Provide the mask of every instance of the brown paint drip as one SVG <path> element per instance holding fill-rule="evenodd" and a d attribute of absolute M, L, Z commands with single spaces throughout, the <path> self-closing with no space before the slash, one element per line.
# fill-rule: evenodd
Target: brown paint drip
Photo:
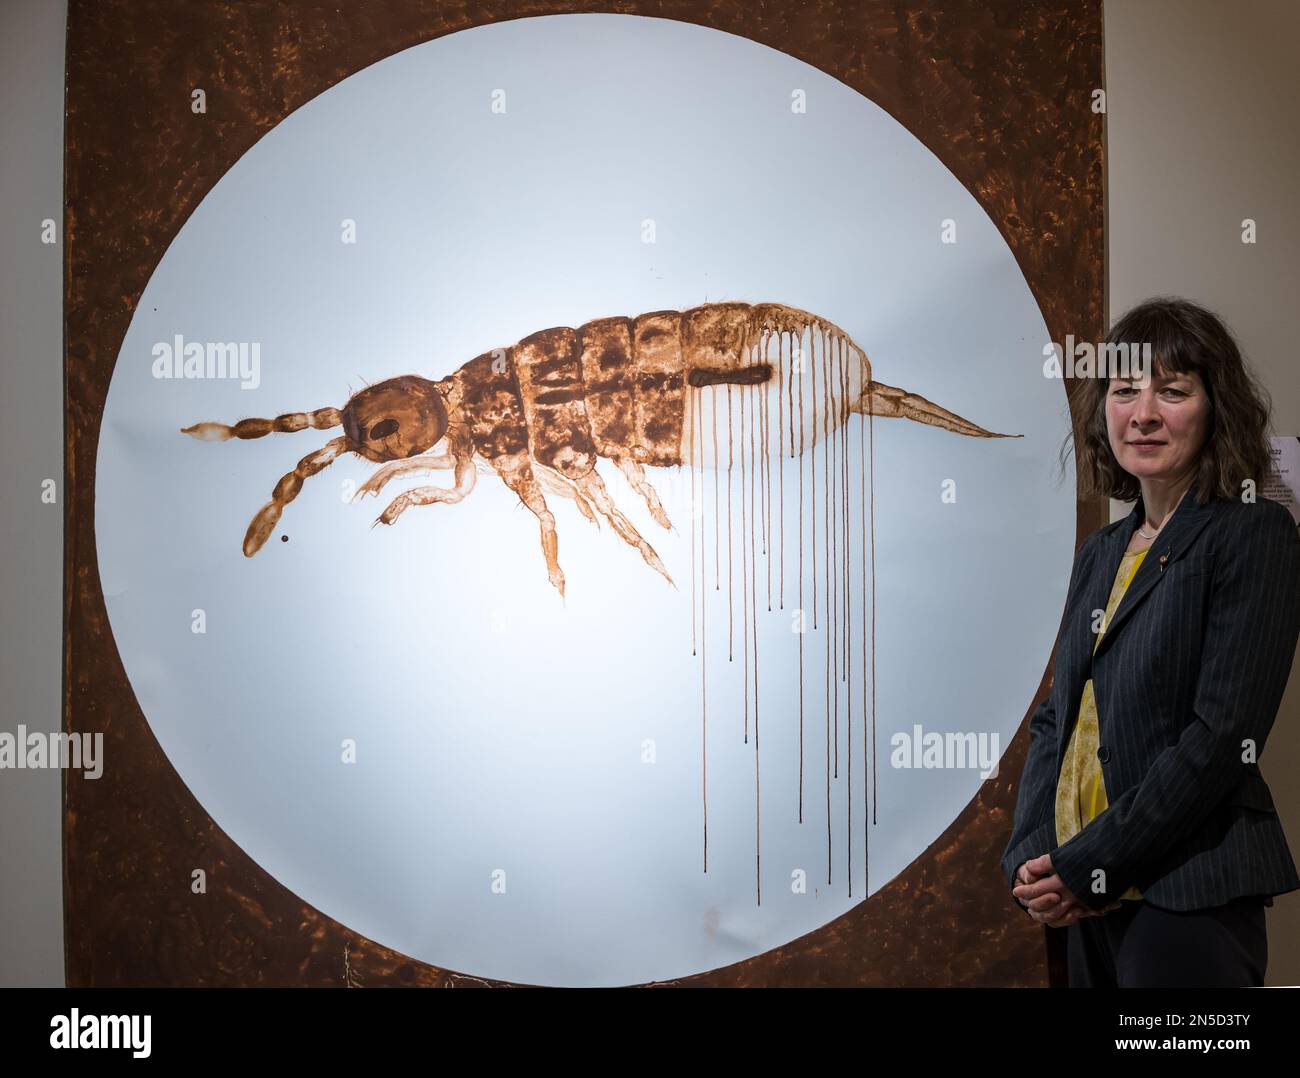
<path fill-rule="evenodd" d="M 731 384 L 727 384 L 727 425 L 728 459 L 727 477 L 728 485 L 727 515 L 728 555 L 728 652 L 729 662 L 734 661 L 734 615 L 733 592 L 733 562 L 734 548 L 732 536 L 732 488 L 733 450 L 734 442 L 732 430 L 732 419 L 733 413 Z"/>
<path fill-rule="evenodd" d="M 818 628 L 818 601 L 816 583 L 818 578 L 817 563 L 817 511 L 816 486 L 817 442 L 815 426 L 817 417 L 816 408 L 817 386 L 817 367 L 816 350 L 814 346 L 811 363 L 811 387 L 814 429 L 812 438 L 809 470 L 811 499 L 811 523 L 812 529 L 811 540 L 812 566 L 813 630 Z M 823 342 L 823 362 L 825 350 L 825 342 Z"/>
<path fill-rule="evenodd" d="M 701 630 L 701 709 L 702 739 L 701 758 L 702 768 L 703 857 L 704 871 L 708 871 L 708 835 L 707 768 L 707 638 L 706 624 L 707 588 L 703 583 L 706 557 L 705 516 L 702 512 L 697 514 L 700 520 L 700 540 L 701 574 L 702 579 L 700 620 Z M 699 412 L 701 443 L 703 438 L 703 425 L 702 409 L 693 409 Z M 716 392 L 714 408 L 716 426 Z M 701 444 L 701 463 L 704 449 Z"/>
<path fill-rule="evenodd" d="M 871 491 L 870 540 L 871 567 L 870 571 L 871 587 L 871 602 L 870 657 L 871 679 L 872 778 L 871 782 L 872 800 L 872 825 L 876 823 L 877 804 L 876 800 L 878 789 L 876 763 L 878 759 L 876 733 L 876 669 L 875 656 L 876 588 L 874 535 L 874 413 L 868 412 L 867 427 L 870 444 Z M 865 649 L 863 667 L 865 679 Z M 863 500 L 864 506 L 866 502 L 865 496 Z M 866 645 L 864 635 L 864 650 Z"/>
<path fill-rule="evenodd" d="M 838 603 L 838 504 L 832 497 L 831 483 L 835 485 L 838 495 L 838 456 L 836 439 L 828 437 L 828 457 L 824 469 L 826 483 L 825 502 L 828 519 L 826 529 L 828 550 L 826 579 L 827 595 L 826 603 L 828 623 L 827 644 L 827 671 L 831 693 L 830 707 L 833 720 L 834 765 L 833 777 L 838 778 L 839 749 L 838 664 L 839 642 Z M 828 362 L 828 369 L 824 387 L 824 428 L 829 436 L 832 430 L 831 421 L 834 412 L 834 388 L 830 376 L 832 364 Z M 837 340 L 832 363 L 838 366 L 840 347 Z"/>
<path fill-rule="evenodd" d="M 873 415 L 869 412 L 866 423 L 859 428 L 860 500 L 861 511 L 860 528 L 860 537 L 864 598 L 864 608 L 867 571 L 867 489 L 868 485 L 866 447 L 868 432 L 872 430 Z M 869 837 L 870 827 L 866 800 L 869 790 L 874 790 L 874 774 L 871 783 L 867 783 L 868 752 L 874 753 L 874 693 L 875 673 L 873 649 L 871 663 L 873 694 L 871 710 L 872 720 L 872 740 L 867 739 L 864 720 L 863 745 L 863 789 L 864 803 L 863 822 L 864 844 L 864 873 L 869 890 Z M 874 650 L 875 608 L 874 571 L 874 471 L 871 477 L 872 505 L 872 600 L 871 605 L 872 617 L 871 628 L 872 646 Z M 867 678 L 867 635 L 865 631 L 862 638 L 862 655 L 861 662 L 863 702 L 865 709 Z"/>
<path fill-rule="evenodd" d="M 780 456 L 780 466 L 778 470 L 780 517 L 780 562 L 779 585 L 779 609 L 784 610 L 785 525 L 784 496 L 784 475 L 786 454 L 793 460 L 794 454 L 793 421 L 793 371 L 789 378 L 789 407 L 783 410 L 782 388 L 778 385 L 778 425 L 781 437 Z M 784 360 L 785 334 L 781 333 L 778 339 L 778 350 L 782 360 L 777 369 L 784 379 Z M 791 352 L 793 355 L 794 339 L 791 335 Z"/>
<path fill-rule="evenodd" d="M 849 402 L 849 385 L 848 365 L 846 361 L 842 369 L 840 425 L 842 456 L 844 461 L 843 476 L 843 492 L 842 497 L 845 510 L 845 550 L 847 559 L 851 538 L 848 511 L 850 504 L 848 456 L 849 449 L 848 434 Z M 851 619 L 846 616 L 845 622 L 844 679 L 848 685 L 851 644 Z M 844 575 L 844 601 L 846 613 L 849 609 L 851 597 L 850 574 L 847 570 Z"/>
<path fill-rule="evenodd" d="M 714 510 L 715 532 L 715 590 L 720 589 L 720 529 L 719 494 L 721 479 L 720 459 L 718 453 L 717 404 L 717 395 L 716 390 L 712 395 L 713 467 L 715 500 Z"/>
<path fill-rule="evenodd" d="M 831 885 L 833 864 L 832 851 L 833 836 L 832 819 L 832 762 L 830 692 L 831 621 L 827 626 L 826 638 L 824 716 L 827 867 L 827 885 Z M 829 536 L 829 481 L 827 473 L 829 453 L 824 449 L 822 474 L 823 488 L 823 513 L 826 519 L 823 528 L 823 540 L 825 547 L 827 601 L 829 606 L 830 571 Z M 826 368 L 830 362 L 832 339 L 828 331 L 823 341 L 822 406 L 816 418 L 820 419 L 823 437 L 826 432 L 828 412 L 826 397 L 828 378 Z M 815 560 L 816 534 L 814 529 L 814 560 L 812 586 L 814 597 L 814 611 L 816 611 L 819 580 Z M 814 492 L 813 517 L 815 526 L 817 514 Z M 816 369 L 814 369 L 814 399 L 816 400 Z M 816 469 L 814 456 L 814 491 Z M 818 625 L 814 617 L 814 629 Z"/>
<path fill-rule="evenodd" d="M 688 455 L 687 466 L 690 472 L 691 490 L 690 503 L 693 516 L 698 514 L 698 507 L 696 491 L 697 469 L 695 432 L 696 428 L 697 400 L 693 399 L 688 418 L 689 425 L 688 438 Z M 694 525 L 692 520 L 691 543 L 691 609 L 692 657 L 697 656 L 697 612 L 696 608 L 697 594 L 697 578 L 695 558 Z"/>
<path fill-rule="evenodd" d="M 848 882 L 848 897 L 853 897 L 853 792 L 852 777 L 853 755 L 853 710 L 852 681 L 849 675 L 852 640 L 852 626 L 851 607 L 852 597 L 851 574 L 851 539 L 848 452 L 848 369 L 846 363 L 842 370 L 840 423 L 843 469 L 844 545 L 846 562 L 843 599 L 844 617 L 844 653 L 843 676 L 845 685 L 846 735 L 846 755 L 848 762 L 846 781 L 846 874 Z"/>
<path fill-rule="evenodd" d="M 754 547 L 756 529 L 753 525 L 752 515 L 755 507 L 754 472 L 755 435 L 753 422 L 751 422 L 749 436 L 750 459 L 749 466 L 751 526 L 749 530 L 750 554 L 749 566 L 750 630 L 753 652 L 754 724 L 755 739 L 754 748 L 755 782 L 755 859 L 756 904 L 761 905 L 761 798 L 759 732 L 759 718 L 760 710 L 758 654 L 756 566 Z M 761 395 L 756 398 L 756 403 L 761 399 Z"/>
<path fill-rule="evenodd" d="M 746 410 L 747 393 L 742 392 L 740 396 L 741 480 L 741 505 L 742 601 L 743 697 L 744 743 L 748 744 L 749 716 L 749 697 L 750 623 L 750 569 L 748 553 L 743 537 L 747 531 L 752 535 L 752 505 L 747 503 L 745 491 L 746 468 L 743 453 L 747 427 Z M 747 507 L 750 517 L 747 524 Z"/>
<path fill-rule="evenodd" d="M 803 619 L 805 615 L 803 608 L 803 351 L 797 361 L 800 366 L 800 454 L 797 459 L 800 464 L 800 516 L 798 516 L 798 537 L 800 537 L 800 571 L 798 571 L 798 593 L 796 610 L 800 619 L 800 630 L 797 634 L 800 639 L 800 823 L 803 823 L 803 636 Z"/>
<path fill-rule="evenodd" d="M 763 539 L 761 551 L 765 558 L 766 580 L 766 595 L 767 609 L 771 611 L 771 478 L 769 433 L 770 415 L 770 399 L 773 382 L 768 382 L 759 398 L 761 414 L 760 427 L 760 464 L 762 475 L 761 495 L 763 524 Z"/>

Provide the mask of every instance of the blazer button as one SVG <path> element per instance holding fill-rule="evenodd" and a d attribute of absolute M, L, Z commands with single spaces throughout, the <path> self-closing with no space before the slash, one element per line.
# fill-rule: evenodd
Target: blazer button
<path fill-rule="evenodd" d="M 1104 745 L 1097 748 L 1097 757 L 1101 763 L 1105 763 L 1109 761 L 1111 755 L 1109 747 Z"/>

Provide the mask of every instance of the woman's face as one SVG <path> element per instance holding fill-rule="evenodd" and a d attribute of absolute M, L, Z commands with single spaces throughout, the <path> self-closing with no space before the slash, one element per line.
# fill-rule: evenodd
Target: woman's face
<path fill-rule="evenodd" d="M 1206 438 L 1211 407 L 1203 382 L 1198 373 L 1174 373 L 1161 377 L 1152 369 L 1144 379 L 1112 379 L 1105 402 L 1109 442 L 1116 459 L 1123 469 L 1138 479 L 1177 480 L 1194 467 Z"/>

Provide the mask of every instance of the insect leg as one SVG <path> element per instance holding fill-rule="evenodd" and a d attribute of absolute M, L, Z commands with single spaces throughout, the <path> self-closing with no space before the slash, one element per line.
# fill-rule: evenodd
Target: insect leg
<path fill-rule="evenodd" d="M 620 455 L 614 458 L 615 462 L 635 490 L 642 495 L 652 516 L 663 527 L 668 530 L 673 530 L 673 526 L 664 509 L 652 484 L 647 480 L 643 467 L 632 456 Z"/>
<path fill-rule="evenodd" d="M 531 465 L 534 476 L 543 490 L 573 500 L 586 519 L 599 529 L 600 521 L 593 511 L 589 503 L 578 490 L 573 482 L 551 469 L 533 460 Z"/>
<path fill-rule="evenodd" d="M 356 501 L 368 494 L 377 495 L 386 483 L 400 475 L 427 474 L 438 469 L 450 469 L 455 467 L 455 458 L 449 453 L 444 452 L 436 455 L 421 454 L 411 458 L 387 463 L 378 470 L 363 484 L 357 489 L 351 500 Z"/>
<path fill-rule="evenodd" d="M 639 549 L 645 561 L 676 587 L 658 555 L 614 504 L 598 472 L 593 468 L 584 477 L 574 480 L 579 488 L 609 520 L 620 536 L 630 545 Z"/>
<path fill-rule="evenodd" d="M 541 532 L 541 546 L 547 565 L 549 582 L 564 596 L 565 576 L 558 563 L 558 535 L 553 514 L 549 511 L 538 482 L 529 464 L 528 453 L 523 452 L 493 458 L 491 463 L 505 483 L 538 518 Z"/>
<path fill-rule="evenodd" d="M 474 447 L 467 428 L 458 425 L 449 428 L 447 436 L 450 444 L 450 453 L 455 462 L 455 485 L 451 489 L 434 486 L 417 487 L 405 492 L 392 501 L 374 523 L 391 525 L 403 511 L 411 506 L 441 503 L 457 503 L 470 493 L 475 486 L 476 472 L 474 462 Z"/>

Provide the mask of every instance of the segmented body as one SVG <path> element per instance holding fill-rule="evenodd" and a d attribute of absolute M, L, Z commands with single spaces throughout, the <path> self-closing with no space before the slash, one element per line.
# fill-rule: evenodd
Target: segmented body
<path fill-rule="evenodd" d="M 576 328 L 554 327 L 529 335 L 513 346 L 480 355 L 439 384 L 468 426 L 476 451 L 490 460 L 528 450 L 535 461 L 574 481 L 589 473 L 600 456 L 615 460 L 628 455 L 639 464 L 668 468 L 685 463 L 691 390 L 717 385 L 766 385 L 778 377 L 779 363 L 768 352 L 780 334 L 797 341 L 814 334 L 846 346 L 854 358 L 845 389 L 851 397 L 870 381 L 870 367 L 864 354 L 839 327 L 804 311 L 778 304 L 713 303 L 684 311 L 660 311 L 634 316 L 596 319 Z M 809 445 L 817 432 L 811 428 L 804 444 Z"/>
<path fill-rule="evenodd" d="M 727 388 L 727 467 L 733 462 L 731 390 L 741 389 L 741 426 L 761 429 L 766 462 L 773 405 L 783 448 L 793 458 L 829 438 L 853 413 L 906 418 L 970 436 L 1001 437 L 915 394 L 875 381 L 866 354 L 840 327 L 814 314 L 782 304 L 725 302 L 691 308 L 593 320 L 578 327 L 551 327 L 473 359 L 437 383 L 413 375 L 399 376 L 357 392 L 345 406 L 235 423 L 201 422 L 183 431 L 203 441 L 216 441 L 339 426 L 345 431 L 284 476 L 245 533 L 244 552 L 250 557 L 261 548 L 305 480 L 348 451 L 383 465 L 357 492 L 376 495 L 390 479 L 443 468 L 455 470 L 454 487 L 419 486 L 396 497 L 379 519 L 390 525 L 410 506 L 459 502 L 474 488 L 475 459 L 483 459 L 539 518 L 550 580 L 563 592 L 563 580 L 557 564 L 555 522 L 544 501 L 542 488 L 572 498 L 588 520 L 604 513 L 621 536 L 671 582 L 655 552 L 614 504 L 596 469 L 597 458 L 613 459 L 663 527 L 672 527 L 642 467 L 719 467 L 717 390 Z M 706 442 L 699 405 L 705 390 L 712 390 L 713 440 Z M 745 420 L 746 399 L 753 396 L 754 419 Z"/>

